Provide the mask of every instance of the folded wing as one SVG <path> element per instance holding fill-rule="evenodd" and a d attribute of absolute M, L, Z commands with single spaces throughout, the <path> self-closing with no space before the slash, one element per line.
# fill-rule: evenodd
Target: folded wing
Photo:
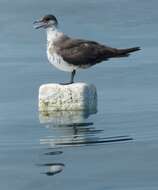
<path fill-rule="evenodd" d="M 78 39 L 73 39 L 66 36 L 65 36 L 58 42 L 57 49 L 57 53 L 58 53 L 62 56 L 65 61 L 69 63 L 77 66 L 78 65 L 81 67 L 88 67 L 105 60 L 108 60 L 109 58 L 122 57 L 126 57 L 132 52 L 140 50 L 140 48 L 138 47 L 122 49 L 118 49 L 109 47 L 105 45 L 103 45 L 93 41 L 82 40 Z"/>
<path fill-rule="evenodd" d="M 96 42 L 90 41 L 73 39 L 67 38 L 59 47 L 57 51 L 62 56 L 65 61 L 71 64 L 76 65 L 82 65 L 84 68 L 84 66 L 93 65 L 100 62 L 104 60 L 106 60 L 112 57 L 114 57 L 117 52 L 117 49 L 116 49 L 102 45 Z"/>

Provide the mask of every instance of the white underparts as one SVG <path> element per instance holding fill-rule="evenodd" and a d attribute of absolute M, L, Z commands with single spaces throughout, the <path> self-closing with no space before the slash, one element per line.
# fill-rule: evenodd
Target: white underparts
<path fill-rule="evenodd" d="M 47 56 L 50 63 L 54 66 L 60 70 L 66 71 L 67 72 L 71 72 L 75 69 L 77 69 L 77 67 L 70 64 L 65 61 L 64 61 L 62 57 L 56 53 L 54 46 L 54 42 L 59 38 L 60 38 L 61 35 L 64 35 L 55 28 L 48 28 L 47 31 Z"/>
<path fill-rule="evenodd" d="M 78 68 L 74 66 L 69 64 L 68 63 L 64 61 L 62 57 L 55 53 L 52 54 L 52 56 L 49 52 L 49 50 L 47 50 L 47 54 L 49 62 L 54 66 L 60 70 L 62 70 L 67 72 L 71 72 L 75 69 L 76 69 Z"/>

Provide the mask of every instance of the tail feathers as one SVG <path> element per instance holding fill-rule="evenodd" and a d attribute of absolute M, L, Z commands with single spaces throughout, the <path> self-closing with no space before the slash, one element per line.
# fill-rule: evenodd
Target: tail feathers
<path fill-rule="evenodd" d="M 132 48 L 120 49 L 116 50 L 119 52 L 117 52 L 117 56 L 115 57 L 124 57 L 129 56 L 130 53 L 141 50 L 141 48 L 139 47 L 134 47 Z"/>

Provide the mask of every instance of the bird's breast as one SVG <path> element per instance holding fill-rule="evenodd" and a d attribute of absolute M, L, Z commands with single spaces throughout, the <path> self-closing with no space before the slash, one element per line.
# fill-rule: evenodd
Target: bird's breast
<path fill-rule="evenodd" d="M 77 69 L 77 67 L 72 65 L 73 64 L 70 64 L 63 60 L 63 58 L 56 52 L 56 48 L 53 46 L 51 45 L 47 47 L 47 56 L 50 63 L 54 66 L 60 70 L 66 71 L 67 72 L 71 72 L 75 69 Z"/>

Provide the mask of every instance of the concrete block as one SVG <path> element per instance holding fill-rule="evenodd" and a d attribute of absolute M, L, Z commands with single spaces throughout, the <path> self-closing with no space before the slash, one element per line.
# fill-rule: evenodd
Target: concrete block
<path fill-rule="evenodd" d="M 91 85 L 84 83 L 75 83 L 68 85 L 62 85 L 54 83 L 49 83 L 51 84 L 45 84 L 40 86 L 39 93 L 39 111 L 76 111 L 85 110 L 89 111 L 93 110 L 97 110 L 97 93 L 96 88 L 94 85 L 90 84 Z"/>

